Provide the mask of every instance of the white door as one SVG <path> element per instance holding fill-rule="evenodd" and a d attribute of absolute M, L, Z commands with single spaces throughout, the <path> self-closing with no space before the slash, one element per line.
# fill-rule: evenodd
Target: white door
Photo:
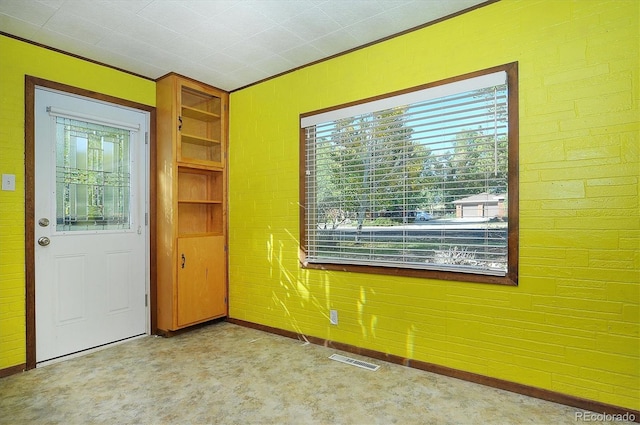
<path fill-rule="evenodd" d="M 149 113 L 37 87 L 35 98 L 35 265 L 36 363 L 42 362 L 147 333 L 148 310 L 145 305 L 148 282 L 147 229 L 145 224 L 147 166 L 145 140 L 149 119 Z"/>

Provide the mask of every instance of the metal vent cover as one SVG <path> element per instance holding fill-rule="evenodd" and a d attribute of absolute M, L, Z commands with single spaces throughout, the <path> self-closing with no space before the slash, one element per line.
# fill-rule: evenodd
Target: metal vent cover
<path fill-rule="evenodd" d="M 328 358 L 330 359 L 344 363 L 359 367 L 368 370 L 373 371 L 377 371 L 380 366 L 378 365 L 351 358 L 341 355 L 337 354 L 333 354 Z"/>

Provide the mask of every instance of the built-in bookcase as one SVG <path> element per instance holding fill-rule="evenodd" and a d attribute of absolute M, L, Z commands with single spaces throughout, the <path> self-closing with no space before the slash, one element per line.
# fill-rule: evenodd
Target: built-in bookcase
<path fill-rule="evenodd" d="M 158 269 L 158 328 L 168 332 L 227 315 L 226 252 L 226 154 L 228 93 L 175 74 L 170 74 L 157 81 L 158 138 L 158 195 L 157 204 L 158 218 L 157 247 Z"/>

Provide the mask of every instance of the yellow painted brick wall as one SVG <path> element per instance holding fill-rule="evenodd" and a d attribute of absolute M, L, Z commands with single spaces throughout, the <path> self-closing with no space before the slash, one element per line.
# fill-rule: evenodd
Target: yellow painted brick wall
<path fill-rule="evenodd" d="M 26 74 L 154 106 L 155 102 L 155 86 L 154 82 L 22 42 L 0 35 L 0 174 L 16 174 L 16 191 L 0 191 L 0 369 L 25 363 L 25 301 L 24 186 L 25 182 L 24 163 L 24 83 Z"/>
<path fill-rule="evenodd" d="M 639 173 L 639 57 L 640 1 L 504 0 L 463 15 L 231 94 L 230 157 L 230 313 L 232 317 L 382 351 L 628 408 L 639 409 L 640 234 L 638 184 Z M 300 269 L 298 262 L 298 114 L 514 61 L 520 62 L 520 287 L 512 287 Z M 329 326 L 329 308 L 339 311 L 339 326 Z"/>

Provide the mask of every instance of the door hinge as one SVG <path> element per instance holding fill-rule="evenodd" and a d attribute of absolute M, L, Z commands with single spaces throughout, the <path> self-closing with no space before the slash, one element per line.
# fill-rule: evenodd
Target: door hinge
<path fill-rule="evenodd" d="M 148 294 L 145 294 L 145 307 L 149 306 L 148 305 Z"/>
<path fill-rule="evenodd" d="M 145 213 L 145 225 L 149 226 L 148 225 L 148 213 Z"/>
<path fill-rule="evenodd" d="M 148 145 L 149 143 L 149 133 L 147 132 L 145 132 L 145 145 Z"/>
<path fill-rule="evenodd" d="M 228 252 L 228 247 L 226 244 L 224 247 L 224 252 Z"/>
<path fill-rule="evenodd" d="M 227 304 L 228 303 L 227 298 L 226 296 L 224 299 L 224 303 Z"/>

